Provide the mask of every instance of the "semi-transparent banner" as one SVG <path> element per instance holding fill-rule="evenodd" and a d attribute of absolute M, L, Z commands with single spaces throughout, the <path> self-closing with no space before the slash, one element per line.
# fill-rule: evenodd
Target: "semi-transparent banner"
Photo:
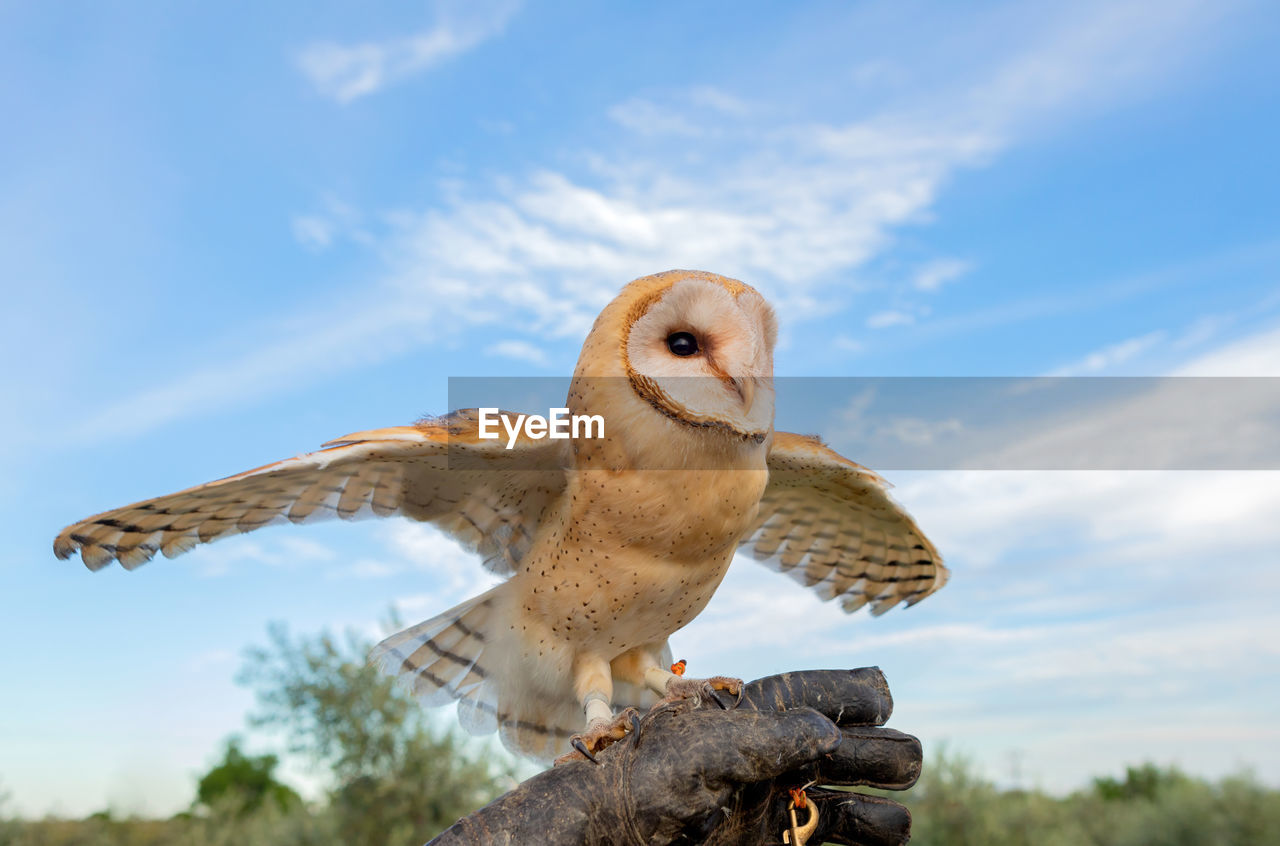
<path fill-rule="evenodd" d="M 484 437 L 513 450 L 540 440 L 599 438 L 646 446 L 635 462 L 647 468 L 712 467 L 720 459 L 688 455 L 678 427 L 690 426 L 748 441 L 767 425 L 767 403 L 773 400 L 776 430 L 817 436 L 839 453 L 876 470 L 1280 470 L 1280 377 L 1039 377 L 1035 378 L 939 377 L 787 377 L 768 381 L 719 378 L 658 379 L 643 385 L 625 377 L 573 380 L 568 377 L 452 377 L 449 381 L 449 408 L 478 410 L 458 431 L 460 438 L 475 439 L 464 430 L 484 427 Z M 584 400 L 568 402 L 571 385 Z"/>

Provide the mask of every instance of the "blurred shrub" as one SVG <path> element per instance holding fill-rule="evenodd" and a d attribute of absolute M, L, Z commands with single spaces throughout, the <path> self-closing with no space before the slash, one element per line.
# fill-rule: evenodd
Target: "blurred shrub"
<path fill-rule="evenodd" d="M 341 842 L 352 846 L 421 843 L 513 785 L 509 772 L 470 754 L 453 731 L 433 729 L 424 710 L 391 679 L 366 662 L 370 644 L 350 636 L 343 643 L 327 635 L 293 641 L 282 628 L 271 629 L 271 646 L 252 652 L 241 680 L 256 690 L 260 711 L 250 719 L 255 725 L 283 730 L 291 751 L 305 755 L 334 777 L 327 807 Z"/>
<path fill-rule="evenodd" d="M 119 818 L 103 811 L 81 820 L 20 821 L 8 818 L 0 801 L 0 846 L 330 846 L 385 846 L 423 843 L 458 819 L 515 785 L 508 768 L 486 762 L 452 731 L 432 729 L 426 712 L 388 678 L 366 664 L 369 644 L 351 636 L 342 642 L 328 635 L 292 640 L 283 629 L 272 628 L 269 646 L 251 652 L 241 679 L 255 690 L 260 709 L 250 722 L 282 731 L 291 752 L 302 754 L 330 778 L 325 800 L 310 806 L 276 778 L 277 756 L 246 756 L 235 739 L 228 742 L 223 758 L 200 779 L 192 810 L 165 820 Z"/>
<path fill-rule="evenodd" d="M 9 814 L 0 790 L 0 846 L 391 846 L 416 846 L 514 784 L 510 769 L 486 762 L 452 731 L 433 729 L 425 712 L 387 678 L 364 663 L 369 645 L 351 636 L 342 642 L 327 635 L 294 640 L 282 629 L 272 629 L 269 645 L 251 653 L 241 679 L 255 689 L 260 707 L 251 722 L 282 732 L 290 750 L 306 757 L 330 779 L 324 798 L 309 805 L 275 778 L 275 756 L 247 756 L 232 739 L 222 758 L 201 780 L 193 809 L 166 820 L 117 818 L 107 811 L 82 820 L 19 821 Z M 1248 772 L 1213 783 L 1151 764 L 1127 769 L 1124 778 L 1096 778 L 1089 788 L 1059 799 L 1039 791 L 999 790 L 967 760 L 943 749 L 930 759 L 917 786 L 905 794 L 887 794 L 910 805 L 914 819 L 912 843 L 921 846 L 1274 846 L 1280 843 L 1280 791 L 1262 785 Z"/>
<path fill-rule="evenodd" d="M 1059 799 L 1038 791 L 1000 790 L 980 776 L 968 760 L 942 751 L 927 764 L 918 785 L 904 797 L 913 814 L 913 843 L 917 846 L 1076 846 L 1273 846 L 1280 843 L 1280 791 L 1261 786 L 1251 774 L 1233 776 L 1214 783 L 1189 776 L 1174 768 L 1161 768 L 1151 764 L 1129 769 L 1124 780 L 1096 778 L 1091 788 Z"/>
<path fill-rule="evenodd" d="M 223 760 L 199 780 L 197 787 L 197 803 L 208 808 L 221 801 L 231 801 L 239 806 L 241 813 L 258 811 L 266 800 L 273 801 L 278 809 L 285 810 L 301 802 L 299 795 L 288 786 L 277 781 L 273 775 L 279 761 L 276 755 L 248 756 L 242 752 L 237 737 L 228 741 Z"/>

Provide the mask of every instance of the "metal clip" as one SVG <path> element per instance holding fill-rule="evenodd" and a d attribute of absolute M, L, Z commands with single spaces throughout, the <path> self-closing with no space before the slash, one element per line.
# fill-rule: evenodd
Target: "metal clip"
<path fill-rule="evenodd" d="M 783 832 L 783 842 L 795 846 L 804 846 L 817 829 L 819 818 L 818 810 L 812 799 L 808 797 L 803 788 L 792 791 L 792 799 L 788 806 L 790 825 L 790 829 Z M 803 800 L 804 806 L 808 812 L 808 818 L 804 826 L 799 826 L 797 818 L 797 809 L 799 800 Z"/>

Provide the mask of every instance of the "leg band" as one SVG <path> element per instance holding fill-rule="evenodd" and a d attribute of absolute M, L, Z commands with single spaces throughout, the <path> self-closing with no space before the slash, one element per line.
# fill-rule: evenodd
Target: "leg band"
<path fill-rule="evenodd" d="M 612 707 L 607 696 L 601 691 L 591 691 L 583 697 L 583 705 L 588 723 L 598 720 L 610 720 L 613 716 Z"/>
<path fill-rule="evenodd" d="M 659 667 L 652 667 L 645 671 L 644 680 L 646 685 L 657 694 L 662 695 L 666 695 L 666 686 L 671 679 L 678 678 L 674 673 Z"/>

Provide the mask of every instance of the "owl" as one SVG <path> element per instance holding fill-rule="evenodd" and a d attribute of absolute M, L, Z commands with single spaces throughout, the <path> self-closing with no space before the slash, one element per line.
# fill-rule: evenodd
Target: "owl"
<path fill-rule="evenodd" d="M 319 451 L 88 518 L 64 529 L 54 541 L 54 553 L 63 560 L 78 552 L 91 571 L 116 561 L 133 570 L 160 552 L 171 558 L 201 544 L 280 522 L 396 515 L 433 524 L 475 552 L 505 582 L 379 643 L 370 659 L 399 677 L 429 706 L 456 702 L 461 723 L 472 733 L 498 732 L 507 747 L 535 758 L 593 753 L 628 730 L 622 715 L 662 699 L 734 694 L 742 683 L 729 677 L 685 678 L 675 671 L 667 639 L 703 611 L 738 550 L 777 569 L 852 612 L 866 605 L 877 615 L 900 603 L 911 606 L 942 587 L 949 575 L 936 550 L 876 474 L 829 449 L 818 438 L 774 431 L 773 358 L 777 327 L 774 310 L 758 292 L 742 282 L 705 272 L 671 271 L 634 280 L 603 310 L 584 342 L 565 405 L 573 415 L 600 417 L 604 429 L 567 438 L 538 437 L 526 427 L 508 439 L 487 437 L 479 409 L 463 410 L 410 425 L 359 432 L 328 443 Z"/>

